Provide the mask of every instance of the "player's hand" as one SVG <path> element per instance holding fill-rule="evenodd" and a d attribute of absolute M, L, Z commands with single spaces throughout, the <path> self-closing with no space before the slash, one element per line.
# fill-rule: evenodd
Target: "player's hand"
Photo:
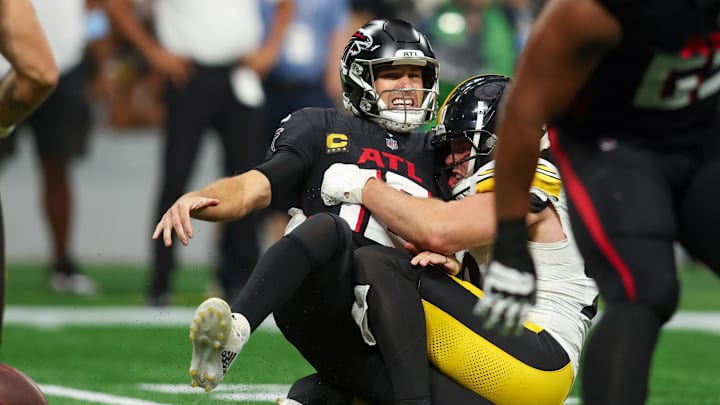
<path fill-rule="evenodd" d="M 535 303 L 536 297 L 536 274 L 532 259 L 527 249 L 528 236 L 525 219 L 511 221 L 501 221 L 498 225 L 498 235 L 494 246 L 493 259 L 483 279 L 483 288 L 484 296 L 480 298 L 474 309 L 475 314 L 485 319 L 485 328 L 498 328 L 502 334 L 512 333 L 517 334 L 521 332 L 529 311 Z"/>
<path fill-rule="evenodd" d="M 191 214 L 219 204 L 220 200 L 214 198 L 210 198 L 186 195 L 179 198 L 166 212 L 156 226 L 151 239 L 156 240 L 162 236 L 165 246 L 172 246 L 172 233 L 173 229 L 183 245 L 188 245 L 189 239 L 193 237 L 193 232 L 191 222 Z"/>
<path fill-rule="evenodd" d="M 187 58 L 174 54 L 162 48 L 158 48 L 148 55 L 148 59 L 153 68 L 160 72 L 170 80 L 176 88 L 184 87 L 194 73 L 194 68 L 191 60 Z"/>
<path fill-rule="evenodd" d="M 328 168 L 324 174 L 321 190 L 321 197 L 325 205 L 330 206 L 346 203 L 362 204 L 362 189 L 368 179 L 377 177 L 377 171 L 369 169 L 360 169 L 357 165 L 349 164 L 335 163 Z"/>
<path fill-rule="evenodd" d="M 433 265 L 451 275 L 457 275 L 461 268 L 461 264 L 454 256 L 446 256 L 442 254 L 429 251 L 424 251 L 415 255 L 411 260 L 411 265 L 426 267 L 430 265 Z"/>

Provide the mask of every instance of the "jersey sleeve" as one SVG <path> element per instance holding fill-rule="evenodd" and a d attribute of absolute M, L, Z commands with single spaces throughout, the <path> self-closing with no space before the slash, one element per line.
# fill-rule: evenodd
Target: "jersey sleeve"
<path fill-rule="evenodd" d="M 268 159 L 272 159 L 274 155 L 281 153 L 291 153 L 299 157 L 305 167 L 309 169 L 317 157 L 317 151 L 322 149 L 322 145 L 318 143 L 323 141 L 317 134 L 321 131 L 315 130 L 322 125 L 321 116 L 318 112 L 311 109 L 301 109 L 290 114 L 281 120 L 279 125 L 275 132 L 270 146 Z"/>
<path fill-rule="evenodd" d="M 311 117 L 302 110 L 298 110 L 283 118 L 275 132 L 265 161 L 254 168 L 263 173 L 269 179 L 273 195 L 290 192 L 309 174 L 317 158 L 318 144 L 319 138 Z"/>
<path fill-rule="evenodd" d="M 557 168 L 551 161 L 548 156 L 539 158 L 536 168 L 535 175 L 531 184 L 531 193 L 544 195 L 553 200 L 558 201 L 562 187 L 562 181 Z M 476 172 L 476 193 L 490 192 L 494 190 L 494 161 L 491 161 Z"/>

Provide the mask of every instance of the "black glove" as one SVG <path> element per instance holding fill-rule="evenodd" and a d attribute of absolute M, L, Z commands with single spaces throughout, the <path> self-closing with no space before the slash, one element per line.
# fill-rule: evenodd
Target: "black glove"
<path fill-rule="evenodd" d="M 551 205 L 551 200 L 549 196 L 543 191 L 539 189 L 533 188 L 530 193 L 530 213 L 538 213 L 542 211 L 546 208 Z"/>

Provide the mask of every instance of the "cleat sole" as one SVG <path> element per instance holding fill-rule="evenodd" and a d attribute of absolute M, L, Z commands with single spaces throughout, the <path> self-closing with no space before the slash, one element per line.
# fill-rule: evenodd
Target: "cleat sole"
<path fill-rule="evenodd" d="M 219 384 L 223 377 L 223 371 L 221 357 L 221 348 L 226 345 L 228 337 L 224 332 L 228 325 L 232 324 L 230 308 L 223 300 L 216 298 L 210 298 L 202 303 L 196 311 L 190 327 L 190 338 L 193 346 L 193 350 L 190 371 L 192 385 L 203 387 L 208 393 Z M 214 313 L 218 316 L 206 316 Z"/>

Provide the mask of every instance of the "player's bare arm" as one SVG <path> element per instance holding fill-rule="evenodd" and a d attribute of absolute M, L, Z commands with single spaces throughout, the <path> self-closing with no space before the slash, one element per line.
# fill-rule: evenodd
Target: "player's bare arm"
<path fill-rule="evenodd" d="M 540 212 L 530 213 L 526 214 L 526 221 L 529 235 L 528 240 L 540 243 L 551 243 L 558 242 L 568 239 L 563 229 L 559 216 L 556 210 L 552 205 L 549 205 Z"/>
<path fill-rule="evenodd" d="M 444 202 L 438 199 L 417 198 L 397 190 L 380 181 L 370 179 L 362 189 L 363 205 L 385 222 L 389 229 L 419 248 L 450 255 L 457 251 L 475 246 L 486 245 L 493 242 L 495 231 L 495 222 L 493 217 L 486 213 L 494 211 L 494 198 L 492 193 L 481 193 L 472 195 L 457 201 Z M 458 216 L 457 212 L 462 212 L 467 215 Z"/>
<path fill-rule="evenodd" d="M 45 98 L 51 94 L 57 83 L 59 73 L 48 43 L 40 26 L 32 5 L 29 0 L 0 0 L 0 52 L 8 61 L 13 68 L 5 75 L 0 83 L 0 126 L 7 128 L 27 117 Z"/>
<path fill-rule="evenodd" d="M 531 306 L 535 304 L 536 288 L 536 272 L 526 245 L 529 234 L 525 219 L 527 211 L 527 192 L 534 174 L 534 167 L 539 155 L 540 135 L 536 129 L 552 121 L 569 106 L 605 54 L 619 42 L 621 31 L 619 24 L 599 3 L 591 0 L 551 0 L 544 8 L 537 20 L 517 66 L 514 84 L 504 99 L 497 125 L 498 140 L 495 152 L 495 183 L 498 235 L 493 250 L 493 259 L 485 276 L 482 288 L 488 293 L 475 309 L 477 314 L 486 319 L 486 328 L 501 324 L 503 330 L 519 330 Z"/>
<path fill-rule="evenodd" d="M 187 245 L 193 236 L 191 217 L 207 221 L 227 221 L 241 218 L 254 210 L 267 207 L 271 199 L 271 190 L 270 183 L 265 175 L 256 170 L 251 170 L 242 174 L 217 180 L 200 189 L 187 193 L 179 198 L 165 213 L 156 226 L 152 236 L 153 239 L 163 238 L 165 246 L 172 246 L 172 236 L 173 230 L 182 244 Z"/>
<path fill-rule="evenodd" d="M 537 129 L 550 121 L 568 106 L 600 60 L 620 39 L 620 27 L 613 17 L 594 0 L 551 0 L 538 18 L 525 50 L 519 60 L 514 82 L 505 98 L 504 107 L 500 109 L 500 117 L 497 130 L 499 137 L 496 153 L 496 173 L 497 212 L 499 220 L 523 218 L 527 210 L 527 191 L 531 181 L 538 154 L 539 133 Z"/>

